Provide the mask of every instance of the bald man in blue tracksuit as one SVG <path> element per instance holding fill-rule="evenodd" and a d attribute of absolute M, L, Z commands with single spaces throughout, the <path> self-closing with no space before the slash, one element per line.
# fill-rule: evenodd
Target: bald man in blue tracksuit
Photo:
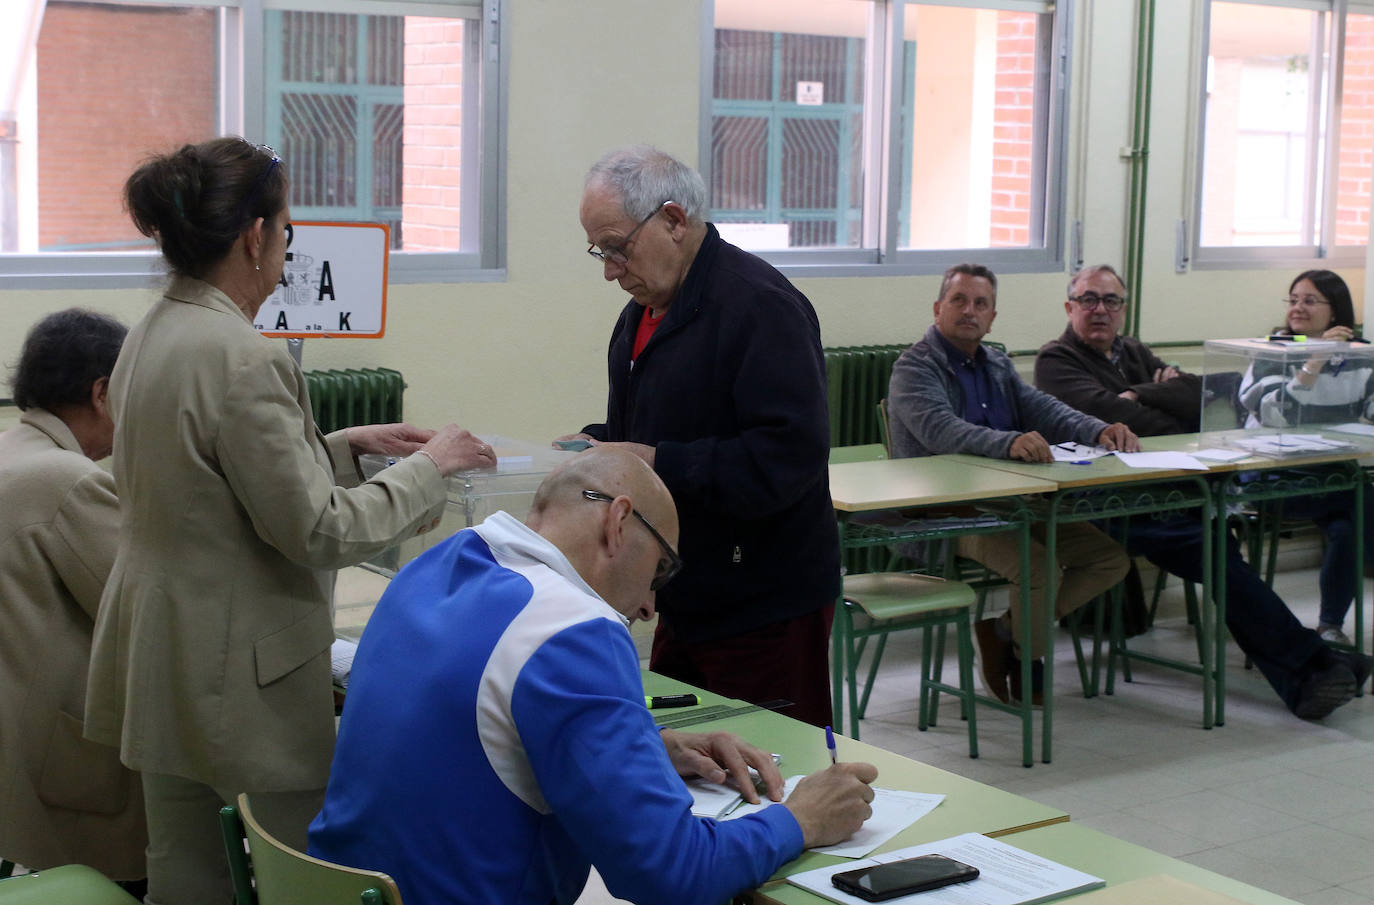
<path fill-rule="evenodd" d="M 849 836 L 867 816 L 873 767 L 843 764 L 807 780 L 784 803 L 729 823 L 695 819 L 681 774 L 702 773 L 719 778 L 755 765 L 777 795 L 781 780 L 767 753 L 725 734 L 702 736 L 657 731 L 644 702 L 638 658 L 627 628 L 630 619 L 653 613 L 652 578 L 661 574 L 677 529 L 671 498 L 651 470 L 627 451 L 591 450 L 551 475 L 539 492 L 528 526 L 502 512 L 432 548 L 401 571 L 379 603 L 357 652 L 324 808 L 310 827 L 310 851 L 320 858 L 392 874 L 408 905 L 435 903 L 570 903 L 576 900 L 594 863 L 615 896 L 652 903 L 718 902 L 760 883 L 806 846 Z"/>

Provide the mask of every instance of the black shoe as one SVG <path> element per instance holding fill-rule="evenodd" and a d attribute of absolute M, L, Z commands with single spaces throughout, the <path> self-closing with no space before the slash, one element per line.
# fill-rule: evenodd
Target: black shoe
<path fill-rule="evenodd" d="M 974 623 L 974 633 L 977 646 L 980 671 L 983 684 L 988 692 L 1004 703 L 1010 703 L 1010 696 L 1008 686 L 1008 667 L 1013 658 L 1011 641 L 1001 639 L 996 632 L 996 619 L 985 619 Z"/>
<path fill-rule="evenodd" d="M 1031 662 L 1032 701 L 1032 708 L 1042 708 L 1044 703 L 1044 662 L 1038 659 Z M 1009 662 L 1009 687 L 1011 702 L 1019 705 L 1022 700 L 1022 676 L 1020 660 L 1013 655 Z"/>
<path fill-rule="evenodd" d="M 1294 714 L 1305 720 L 1318 720 L 1327 716 L 1338 707 L 1352 700 L 1358 686 L 1355 673 L 1344 660 L 1339 659 L 1312 671 L 1302 683 L 1297 700 L 1292 709 Z"/>
<path fill-rule="evenodd" d="M 1374 658 L 1357 651 L 1338 651 L 1334 654 L 1348 666 L 1355 678 L 1355 685 L 1357 692 L 1369 677 L 1374 666 Z"/>

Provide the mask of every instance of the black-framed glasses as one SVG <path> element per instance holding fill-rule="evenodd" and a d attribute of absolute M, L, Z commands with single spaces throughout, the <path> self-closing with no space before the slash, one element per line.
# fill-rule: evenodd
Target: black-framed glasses
<path fill-rule="evenodd" d="M 587 253 L 603 262 L 607 261 L 619 265 L 627 264 L 629 260 L 629 248 L 638 232 L 651 220 L 669 204 L 674 203 L 670 198 L 663 202 L 652 211 L 636 225 L 619 245 L 602 247 L 599 251 L 594 243 L 588 246 Z"/>
<path fill-rule="evenodd" d="M 665 558 L 660 559 L 649 589 L 656 592 L 669 582 L 682 568 L 683 562 L 679 554 L 641 513 L 632 508 L 631 512 L 649 531 L 663 550 Z M 609 503 L 614 501 L 614 497 L 596 490 L 584 489 L 581 494 L 585 499 Z"/>
<path fill-rule="evenodd" d="M 1306 308 L 1312 308 L 1322 305 L 1328 305 L 1332 304 L 1328 300 L 1312 295 L 1308 295 L 1300 297 L 1287 297 L 1282 300 L 1289 308 L 1300 305 Z"/>
<path fill-rule="evenodd" d="M 1092 311 L 1100 305 L 1106 310 L 1110 312 L 1120 311 L 1126 303 L 1126 298 L 1115 294 L 1100 295 L 1093 293 L 1085 293 L 1079 296 L 1069 298 L 1083 310 Z"/>

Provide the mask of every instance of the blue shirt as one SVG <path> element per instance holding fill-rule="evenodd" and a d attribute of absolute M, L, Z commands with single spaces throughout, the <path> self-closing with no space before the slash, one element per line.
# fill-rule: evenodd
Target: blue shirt
<path fill-rule="evenodd" d="M 575 902 L 594 863 L 614 896 L 648 904 L 720 902 L 759 884 L 801 851 L 802 833 L 791 812 L 778 804 L 731 822 L 701 820 L 690 815 L 691 797 L 672 766 L 643 698 L 638 659 L 624 618 L 596 595 L 552 544 L 502 511 L 475 528 L 462 531 L 427 551 L 398 573 L 376 608 L 356 653 L 324 806 L 310 827 L 310 854 L 350 866 L 386 872 L 396 881 L 407 905 L 544 905 Z"/>
<path fill-rule="evenodd" d="M 963 391 L 964 403 L 963 418 L 969 423 L 1001 431 L 1020 430 L 1008 400 L 998 389 L 989 371 L 987 351 L 980 345 L 972 359 L 937 331 L 936 335 L 944 347 L 950 364 Z"/>

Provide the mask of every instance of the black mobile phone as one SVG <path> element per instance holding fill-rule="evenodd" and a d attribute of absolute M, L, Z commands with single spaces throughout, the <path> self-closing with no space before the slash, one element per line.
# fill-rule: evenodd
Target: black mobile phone
<path fill-rule="evenodd" d="M 839 873 L 832 875 L 832 883 L 836 888 L 869 901 L 881 901 L 975 879 L 980 875 L 977 868 L 941 855 L 926 855 L 917 857 Z"/>

